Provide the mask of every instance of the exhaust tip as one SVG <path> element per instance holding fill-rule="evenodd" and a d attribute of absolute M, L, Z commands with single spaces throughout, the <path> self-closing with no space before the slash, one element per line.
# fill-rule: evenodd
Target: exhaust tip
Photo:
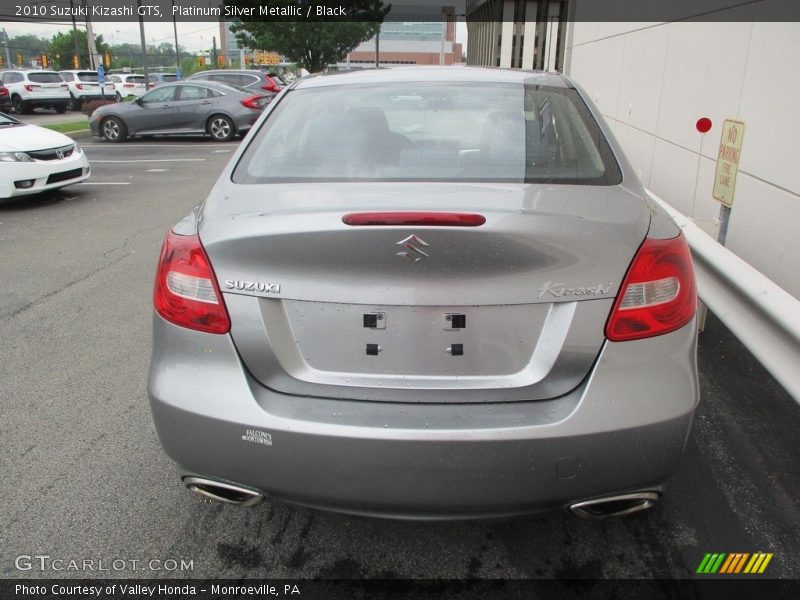
<path fill-rule="evenodd" d="M 599 519 L 611 517 L 619 517 L 628 515 L 652 508 L 660 498 L 659 492 L 639 492 L 599 498 L 574 503 L 569 506 L 570 511 L 581 517 Z"/>
<path fill-rule="evenodd" d="M 183 482 L 188 489 L 204 498 L 224 503 L 245 507 L 252 506 L 264 500 L 265 496 L 262 493 L 252 489 L 199 477 L 190 476 L 183 478 Z"/>

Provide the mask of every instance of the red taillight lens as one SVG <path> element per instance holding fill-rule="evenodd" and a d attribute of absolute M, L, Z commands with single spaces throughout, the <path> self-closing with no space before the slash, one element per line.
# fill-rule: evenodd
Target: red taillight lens
<path fill-rule="evenodd" d="M 198 235 L 181 236 L 169 231 L 163 245 L 159 261 L 154 289 L 154 306 L 159 315 L 172 323 L 195 330 L 217 334 L 226 334 L 230 329 L 230 320 L 219 289 L 209 260 L 200 242 Z"/>
<path fill-rule="evenodd" d="M 240 103 L 247 108 L 257 110 L 261 110 L 262 107 L 259 103 L 260 95 L 254 95 L 248 97 L 241 100 Z"/>
<path fill-rule="evenodd" d="M 606 326 L 606 337 L 612 341 L 626 341 L 656 336 L 676 330 L 690 322 L 696 311 L 696 287 L 690 252 L 683 234 L 675 238 L 664 240 L 646 239 L 638 251 L 626 275 Z"/>
<path fill-rule="evenodd" d="M 82 90 L 83 89 L 83 85 L 81 84 L 75 84 L 76 88 L 80 90 Z"/>
<path fill-rule="evenodd" d="M 124 89 L 125 88 L 130 89 L 135 87 L 135 84 L 131 83 L 127 83 L 123 84 Z"/>
<path fill-rule="evenodd" d="M 34 87 L 40 87 L 27 84 L 25 84 L 24 87 L 26 91 L 31 92 L 32 92 Z"/>
<path fill-rule="evenodd" d="M 424 226 L 450 226 L 473 227 L 482 225 L 487 221 L 483 215 L 471 213 L 421 212 L 367 212 L 363 213 L 350 213 L 343 216 L 342 221 L 346 224 L 353 226 L 396 226 L 401 225 Z"/>

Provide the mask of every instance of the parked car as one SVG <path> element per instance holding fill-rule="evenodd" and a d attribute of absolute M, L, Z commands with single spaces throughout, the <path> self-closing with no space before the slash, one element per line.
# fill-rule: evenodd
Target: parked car
<path fill-rule="evenodd" d="M 189 76 L 186 80 L 194 80 L 198 79 L 221 82 L 239 86 L 254 90 L 262 90 L 273 97 L 279 93 L 287 84 L 276 73 L 264 71 L 252 70 L 243 70 L 226 69 L 222 70 L 216 70 L 200 71 Z"/>
<path fill-rule="evenodd" d="M 2 70 L 0 80 L 8 90 L 11 97 L 12 107 L 17 114 L 26 114 L 35 108 L 46 108 L 53 109 L 60 114 L 66 112 L 70 99 L 68 86 L 57 72 L 45 70 Z"/>
<path fill-rule="evenodd" d="M 110 142 L 120 142 L 131 136 L 147 135 L 192 134 L 207 134 L 217 141 L 226 141 L 249 130 L 262 111 L 260 95 L 238 90 L 224 84 L 202 81 L 163 84 L 131 102 L 106 105 L 95 110 L 90 117 L 89 123 L 92 134 L 104 138 Z"/>
<path fill-rule="evenodd" d="M 113 83 L 115 91 L 115 97 L 117 101 L 121 101 L 129 96 L 140 97 L 147 91 L 145 84 L 145 79 L 143 75 L 119 73 L 121 74 L 112 74 L 108 76 L 109 82 Z"/>
<path fill-rule="evenodd" d="M 167 233 L 158 264 L 154 292 L 154 332 L 148 389 L 154 421 L 163 448 L 177 462 L 187 488 L 223 502 L 250 506 L 265 496 L 343 512 L 417 518 L 454 518 L 510 515 L 564 507 L 584 516 L 623 515 L 651 507 L 661 496 L 665 480 L 678 468 L 699 398 L 696 358 L 695 282 L 688 248 L 679 228 L 647 195 L 597 108 L 577 85 L 559 74 L 510 69 L 395 68 L 304 78 L 271 103 L 245 144 L 239 147 L 206 199 Z"/>
<path fill-rule="evenodd" d="M 70 108 L 76 111 L 80 110 L 85 102 L 93 100 L 112 99 L 115 97 L 115 85 L 111 82 L 107 80 L 101 88 L 97 71 L 87 70 L 65 70 L 58 73 L 67 84 L 70 95 Z"/>
<path fill-rule="evenodd" d="M 78 183 L 88 178 L 90 174 L 90 167 L 88 159 L 78 144 L 70 138 L 58 132 L 21 122 L 10 116 L 0 113 L 0 201 L 24 195 L 29 195 Z"/>
<path fill-rule="evenodd" d="M 8 89 L 4 86 L 0 84 L 0 112 L 7 113 L 11 111 L 11 102 L 10 95 Z"/>
<path fill-rule="evenodd" d="M 163 83 L 171 83 L 177 81 L 177 76 L 175 72 L 156 72 L 152 73 L 148 73 L 148 80 L 152 88 Z"/>

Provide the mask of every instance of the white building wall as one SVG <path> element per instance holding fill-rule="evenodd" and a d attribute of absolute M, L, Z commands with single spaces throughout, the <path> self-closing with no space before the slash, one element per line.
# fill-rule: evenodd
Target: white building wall
<path fill-rule="evenodd" d="M 726 246 L 800 299 L 800 100 L 800 23 L 752 22 L 753 5 L 736 9 L 749 11 L 743 22 L 598 23 L 574 22 L 565 71 L 584 87 L 608 120 L 644 185 L 713 234 L 720 205 L 711 197 L 722 122 L 728 117 L 746 122 L 746 127 Z M 695 130 L 696 119 L 705 116 L 713 120 L 713 129 L 704 137 Z"/>

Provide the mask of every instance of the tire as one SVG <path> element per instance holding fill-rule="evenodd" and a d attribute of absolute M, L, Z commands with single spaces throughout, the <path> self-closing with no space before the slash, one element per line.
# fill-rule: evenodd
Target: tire
<path fill-rule="evenodd" d="M 20 96 L 14 96 L 12 99 L 12 105 L 14 112 L 21 115 L 24 114 L 28 114 L 30 111 L 29 107 L 25 103 Z"/>
<path fill-rule="evenodd" d="M 223 142 L 231 140 L 236 134 L 236 129 L 232 120 L 224 115 L 219 114 L 211 116 L 207 123 L 207 131 L 214 141 Z"/>
<path fill-rule="evenodd" d="M 127 127 L 118 117 L 108 117 L 101 122 L 100 129 L 104 139 L 112 143 L 116 143 L 124 141 L 127 137 Z"/>
<path fill-rule="evenodd" d="M 71 100 L 69 106 L 71 110 L 76 111 L 80 111 L 82 105 L 82 101 L 79 99 L 77 99 L 70 93 Z"/>
<path fill-rule="evenodd" d="M 122 102 L 122 98 L 121 94 L 117 91 L 116 93 L 115 91 L 115 101 L 118 103 Z"/>
<path fill-rule="evenodd" d="M 59 114 L 63 114 L 66 112 L 69 105 L 67 103 L 63 103 L 61 104 L 54 105 L 54 107 L 55 111 Z"/>

